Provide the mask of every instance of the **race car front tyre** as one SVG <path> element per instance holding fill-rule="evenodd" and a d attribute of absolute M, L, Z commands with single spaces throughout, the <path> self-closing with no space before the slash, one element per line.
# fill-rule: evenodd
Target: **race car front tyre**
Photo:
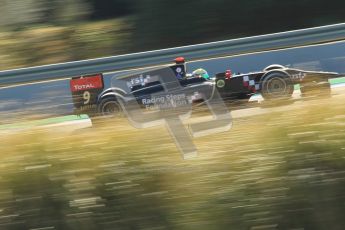
<path fill-rule="evenodd" d="M 277 64 L 273 64 L 271 65 L 270 65 L 263 69 L 264 73 L 265 72 L 272 70 L 279 69 L 284 69 L 285 67 L 281 65 Z"/>
<path fill-rule="evenodd" d="M 311 97 L 315 97 L 319 96 L 324 97 L 329 97 L 331 94 L 331 86 L 329 82 L 327 81 L 325 82 L 311 82 L 305 83 L 300 85 L 301 96 L 306 98 Z"/>
<path fill-rule="evenodd" d="M 263 78 L 261 82 L 261 91 L 262 97 L 266 100 L 274 101 L 277 100 L 285 100 L 291 98 L 292 95 L 294 90 L 294 86 L 292 81 L 288 75 L 286 73 L 282 72 L 275 71 L 275 72 L 268 73 L 265 77 L 264 75 Z"/>

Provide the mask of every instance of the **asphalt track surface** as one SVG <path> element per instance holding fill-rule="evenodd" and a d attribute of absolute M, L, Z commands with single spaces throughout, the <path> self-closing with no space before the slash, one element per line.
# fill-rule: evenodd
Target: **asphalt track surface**
<path fill-rule="evenodd" d="M 214 58 L 205 60 L 194 61 L 187 64 L 187 68 L 190 72 L 197 68 L 203 68 L 208 71 L 210 75 L 230 69 L 234 72 L 239 72 L 243 73 L 247 72 L 258 71 L 271 64 L 281 64 L 286 66 L 308 70 L 318 70 L 334 72 L 345 73 L 345 41 L 341 41 L 326 44 L 286 49 L 274 51 L 261 52 L 235 56 Z M 0 88 L 0 119 L 3 124 L 10 123 L 24 115 L 30 114 L 57 117 L 71 114 L 73 109 L 68 79 L 60 79 L 62 80 L 49 81 L 11 86 Z M 106 87 L 110 86 L 111 78 L 121 76 L 129 71 L 118 71 L 120 72 L 105 73 L 104 77 Z"/>
<path fill-rule="evenodd" d="M 301 98 L 299 89 L 294 91 L 292 99 L 286 104 L 267 107 L 261 95 L 255 95 L 250 99 L 251 103 L 246 105 L 244 108 L 238 108 L 234 109 L 230 106 L 227 107 L 231 113 L 231 116 L 235 124 L 240 119 L 247 118 L 252 119 L 256 116 L 265 115 L 272 113 L 303 109 L 311 101 L 317 103 L 320 101 L 325 101 L 330 99 L 335 100 L 343 100 L 345 93 L 345 84 L 332 84 L 332 93 L 331 98 L 317 98 L 307 99 Z M 79 130 L 94 127 L 91 121 L 86 115 L 78 116 L 71 115 L 69 116 L 64 116 L 39 120 L 28 122 L 26 121 L 12 124 L 0 125 L 0 136 L 3 135 L 12 134 L 25 131 L 39 129 L 53 130 L 55 132 L 64 133 L 70 133 Z M 196 109 L 197 116 L 193 116 L 189 119 L 184 121 L 185 125 L 203 121 L 207 121 L 212 120 L 212 115 L 203 113 L 200 115 Z M 104 122 L 110 122 L 113 120 L 104 120 Z"/>

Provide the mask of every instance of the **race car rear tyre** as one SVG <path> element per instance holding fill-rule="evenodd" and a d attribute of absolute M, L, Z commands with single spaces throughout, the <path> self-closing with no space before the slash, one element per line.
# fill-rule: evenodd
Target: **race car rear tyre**
<path fill-rule="evenodd" d="M 279 100 L 285 100 L 291 98 L 292 95 L 294 90 L 294 86 L 292 81 L 289 76 L 285 73 L 276 71 L 276 72 L 269 73 L 265 76 L 263 78 L 261 82 L 261 91 L 262 97 L 266 100 L 274 101 Z"/>
<path fill-rule="evenodd" d="M 328 81 L 326 82 L 310 82 L 303 84 L 301 84 L 300 88 L 302 98 L 303 97 L 307 97 L 305 98 L 311 97 L 315 97 L 319 96 L 323 97 L 327 97 L 331 96 L 331 86 L 329 82 Z"/>
<path fill-rule="evenodd" d="M 118 101 L 113 97 L 108 97 L 101 100 L 98 107 L 98 111 L 100 116 L 109 117 L 117 117 L 121 115 L 122 114 L 122 110 L 120 105 Z"/>

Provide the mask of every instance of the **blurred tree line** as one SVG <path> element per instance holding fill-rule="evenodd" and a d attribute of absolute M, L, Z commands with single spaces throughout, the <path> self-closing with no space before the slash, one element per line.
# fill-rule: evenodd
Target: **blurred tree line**
<path fill-rule="evenodd" d="M 205 0 L 191 1 L 177 0 L 173 1 L 163 0 L 148 0 L 144 1 L 138 1 L 138 16 L 136 21 L 137 37 L 141 37 L 140 41 L 142 45 L 148 45 L 155 48 L 162 45 L 162 47 L 212 41 L 223 39 L 276 32 L 322 25 L 333 23 L 343 22 L 345 18 L 342 10 L 345 6 L 345 2 L 340 0 L 332 1 L 332 3 L 322 0 L 293 0 L 289 1 L 257 0 L 238 1 L 232 0 L 215 0 L 211 1 Z"/>
<path fill-rule="evenodd" d="M 343 22 L 345 18 L 343 11 L 345 2 L 340 0 L 329 1 L 319 0 L 293 0 L 289 1 L 255 0 L 240 1 L 230 0 L 192 0 L 188 1 L 180 0 L 171 1 L 167 0 L 53 0 L 49 1 L 37 0 L 0 0 L 0 31 L 20 32 L 38 27 L 63 27 L 63 33 L 57 37 L 63 37 L 64 47 L 71 47 L 66 50 L 76 54 L 68 54 L 56 59 L 66 61 L 111 55 L 192 44 L 283 31 Z M 105 26 L 109 29 L 103 32 L 104 26 L 94 27 L 87 32 L 86 44 L 83 32 L 77 36 L 82 42 L 69 37 L 77 38 L 74 32 L 82 25 L 96 23 L 100 25 L 102 21 L 113 26 Z M 1 34 L 0 35 L 0 53 L 9 53 L 13 56 L 8 47 L 18 40 L 6 40 L 7 35 L 16 39 L 21 34 Z M 18 66 L 28 65 L 27 61 L 22 62 L 6 61 L 6 66 L 10 63 L 14 63 Z M 29 63 L 31 64 L 46 64 L 44 60 Z M 5 64 L 0 54 L 0 69 Z M 91 43 L 97 48 L 89 47 Z M 36 37 L 31 37 L 33 43 Z M 117 39 L 120 34 L 121 39 Z M 43 51 L 42 56 L 46 55 Z"/>

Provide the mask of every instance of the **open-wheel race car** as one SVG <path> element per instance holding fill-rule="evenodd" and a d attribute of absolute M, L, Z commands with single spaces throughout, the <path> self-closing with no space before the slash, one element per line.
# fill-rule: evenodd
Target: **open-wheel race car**
<path fill-rule="evenodd" d="M 244 102 L 248 102 L 250 97 L 256 94 L 260 93 L 266 102 L 277 102 L 287 101 L 291 98 L 294 91 L 294 85 L 299 84 L 302 97 L 309 97 L 330 96 L 331 90 L 329 79 L 334 78 L 341 77 L 341 74 L 334 72 L 309 71 L 286 67 L 281 65 L 274 64 L 267 67 L 261 71 L 242 74 L 238 73 L 234 74 L 229 70 L 216 74 L 215 77 L 201 77 L 196 70 L 196 75 L 186 73 L 186 66 L 184 58 L 175 58 L 175 64 L 172 65 L 117 77 L 113 77 L 111 81 L 111 86 L 105 87 L 102 74 L 98 74 L 75 77 L 71 79 L 70 84 L 76 114 L 88 114 L 91 118 L 110 115 L 115 116 L 123 113 L 124 105 L 137 104 L 143 109 L 152 109 L 166 106 L 167 99 L 174 102 L 169 102 L 167 107 L 174 105 L 180 105 L 181 107 L 214 99 L 214 94 L 222 101 L 235 102 L 239 101 Z M 163 103 L 160 99 L 165 98 Z"/>
<path fill-rule="evenodd" d="M 291 99 L 293 93 L 295 84 L 300 84 L 301 95 L 304 97 L 330 95 L 331 89 L 329 79 L 340 77 L 340 74 L 334 72 L 308 71 L 285 67 L 281 65 L 274 64 L 267 67 L 261 71 L 242 74 L 234 74 L 229 70 L 215 75 L 216 87 L 223 99 L 228 100 L 249 99 L 253 94 L 260 93 L 265 100 L 270 101 Z"/>
<path fill-rule="evenodd" d="M 111 86 L 105 87 L 102 74 L 97 74 L 75 77 L 70 80 L 70 85 L 76 114 L 87 114 L 91 119 L 103 116 L 114 116 L 122 114 L 128 105 L 139 105 L 140 108 L 145 110 L 156 109 L 160 109 L 165 110 L 170 109 L 184 108 L 198 102 L 212 98 L 215 89 L 214 82 L 201 77 L 187 76 L 185 62 L 184 58 L 176 58 L 174 65 L 143 71 L 122 76 L 112 77 L 111 82 Z"/>

